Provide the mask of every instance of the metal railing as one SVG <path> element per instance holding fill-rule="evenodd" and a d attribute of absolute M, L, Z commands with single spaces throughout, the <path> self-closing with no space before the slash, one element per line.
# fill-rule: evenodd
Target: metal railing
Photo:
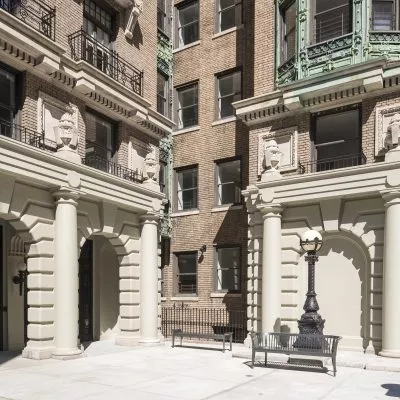
<path fill-rule="evenodd" d="M 116 51 L 110 49 L 99 42 L 82 29 L 68 36 L 68 40 L 71 48 L 71 57 L 76 61 L 82 60 L 87 62 L 137 94 L 142 96 L 143 92 L 143 73 L 121 57 Z"/>
<path fill-rule="evenodd" d="M 105 157 L 94 152 L 86 154 L 86 157 L 82 159 L 82 164 L 113 175 L 124 179 L 132 182 L 141 183 L 143 182 L 143 176 L 140 170 L 135 171 L 122 166 L 121 165 L 109 160 Z"/>
<path fill-rule="evenodd" d="M 188 308 L 183 302 L 180 306 L 163 307 L 161 313 L 161 329 L 164 337 L 171 337 L 173 329 L 181 329 L 185 332 L 201 334 L 219 334 L 227 332 L 233 332 L 233 342 L 243 343 L 247 334 L 246 326 L 247 322 L 246 312 L 243 310 L 228 310 L 224 308 Z"/>
<path fill-rule="evenodd" d="M 55 41 L 55 22 L 56 12 L 55 8 L 52 8 L 40 0 L 0 0 L 0 8 L 4 10 L 22 21 L 37 31 L 54 41 Z"/>
<path fill-rule="evenodd" d="M 299 163 L 299 166 L 298 166 L 300 174 L 305 174 L 326 171 L 356 166 L 362 165 L 366 164 L 367 159 L 363 152 L 355 154 L 349 155 L 323 159 L 308 163 L 304 164 Z"/>
<path fill-rule="evenodd" d="M 44 132 L 40 133 L 17 124 L 11 123 L 8 121 L 0 120 L 0 135 L 29 145 L 39 149 L 46 150 L 51 152 L 55 152 L 57 148 L 56 143 L 53 141 L 45 138 Z"/>

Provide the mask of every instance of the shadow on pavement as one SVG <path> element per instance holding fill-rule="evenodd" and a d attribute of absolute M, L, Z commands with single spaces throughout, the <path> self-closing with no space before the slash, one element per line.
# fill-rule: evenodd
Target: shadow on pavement
<path fill-rule="evenodd" d="M 254 367 L 269 368 L 278 369 L 291 370 L 304 371 L 321 373 L 325 373 L 333 376 L 333 372 L 328 370 L 328 368 L 321 366 L 323 367 L 317 365 L 315 366 L 304 364 L 303 365 L 298 363 L 294 364 L 281 362 L 268 361 L 265 366 L 264 362 L 257 361 L 254 363 Z M 251 368 L 251 360 L 243 363 Z"/>
<path fill-rule="evenodd" d="M 395 397 L 400 398 L 400 384 L 383 384 L 382 387 L 387 390 L 386 396 Z"/>

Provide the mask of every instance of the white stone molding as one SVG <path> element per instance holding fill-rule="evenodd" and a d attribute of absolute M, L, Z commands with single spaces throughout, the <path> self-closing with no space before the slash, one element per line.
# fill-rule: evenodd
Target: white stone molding
<path fill-rule="evenodd" d="M 73 162 L 80 164 L 81 163 L 81 159 L 78 153 L 79 136 L 76 125 L 74 123 L 73 115 L 69 112 L 65 112 L 61 117 L 58 124 L 54 128 L 54 133 L 57 149 L 56 156 L 67 160 Z"/>
<path fill-rule="evenodd" d="M 375 110 L 375 156 L 380 156 L 384 154 L 388 149 L 388 143 L 386 139 L 389 127 L 391 123 L 393 118 L 396 114 L 400 113 L 400 101 L 391 105 L 378 106 Z"/>
<path fill-rule="evenodd" d="M 71 103 L 67 104 L 41 91 L 39 93 L 37 105 L 37 132 L 44 132 L 45 138 L 49 141 L 54 142 L 54 149 L 56 145 L 56 140 L 54 132 L 54 129 L 58 124 L 62 116 L 67 112 L 71 113 L 73 121 L 78 132 L 78 110 L 77 106 Z M 51 146 L 51 142 L 46 144 Z"/>
<path fill-rule="evenodd" d="M 128 145 L 128 168 L 134 171 L 138 171 L 139 173 L 143 173 L 143 168 L 146 156 L 150 153 L 153 153 L 157 161 L 159 156 L 159 151 L 157 147 L 153 145 L 144 142 L 134 137 L 130 137 Z"/>
<path fill-rule="evenodd" d="M 133 0 L 132 4 L 132 8 L 130 11 L 129 19 L 128 20 L 125 31 L 125 35 L 128 39 L 132 39 L 133 36 L 133 32 L 136 25 L 139 17 L 143 12 L 143 0 Z"/>
<path fill-rule="evenodd" d="M 265 167 L 264 164 L 264 152 L 266 143 L 271 140 L 275 140 L 281 153 L 281 158 L 279 168 L 282 171 L 289 171 L 296 170 L 298 162 L 297 149 L 297 144 L 298 140 L 297 138 L 298 130 L 296 126 L 290 127 L 278 130 L 271 130 L 271 127 L 259 133 L 258 148 L 258 175 L 261 175 Z"/>

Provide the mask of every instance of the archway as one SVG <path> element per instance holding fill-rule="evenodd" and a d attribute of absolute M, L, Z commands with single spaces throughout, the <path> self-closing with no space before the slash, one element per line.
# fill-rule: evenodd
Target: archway
<path fill-rule="evenodd" d="M 99 235 L 93 235 L 82 245 L 79 261 L 79 335 L 81 343 L 100 340 L 113 339 L 119 332 L 118 320 L 119 314 L 119 264 L 116 252 L 108 239 Z"/>
<path fill-rule="evenodd" d="M 368 271 L 370 263 L 368 254 L 361 243 L 356 239 L 345 233 L 337 233 L 335 234 L 324 234 L 323 239 L 324 243 L 319 253 L 319 260 L 316 266 L 316 290 L 321 316 L 326 320 L 325 324 L 324 333 L 342 336 L 340 347 L 356 350 L 364 350 L 368 346 L 369 338 L 368 297 Z M 306 289 L 307 268 L 303 259 L 300 266 L 303 278 L 303 296 Z"/>

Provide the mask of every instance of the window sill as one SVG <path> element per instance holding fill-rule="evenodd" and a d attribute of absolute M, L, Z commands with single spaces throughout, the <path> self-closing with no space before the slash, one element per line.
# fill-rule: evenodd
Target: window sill
<path fill-rule="evenodd" d="M 183 128 L 173 132 L 172 135 L 175 136 L 186 133 L 188 133 L 200 130 L 200 126 L 198 125 L 196 125 L 191 127 L 185 128 Z"/>
<path fill-rule="evenodd" d="M 211 125 L 212 126 L 216 126 L 221 125 L 227 123 L 233 122 L 237 120 L 238 120 L 236 116 L 232 116 L 225 118 L 214 121 Z"/>
<path fill-rule="evenodd" d="M 196 296 L 179 296 L 175 297 L 171 297 L 170 301 L 190 301 L 195 302 L 199 301 L 199 298 Z"/>
<path fill-rule="evenodd" d="M 225 30 L 221 32 L 216 33 L 212 36 L 212 40 L 216 39 L 220 37 L 236 31 L 243 29 L 244 24 L 241 24 L 241 25 L 230 28 Z"/>
<path fill-rule="evenodd" d="M 219 212 L 234 210 L 241 210 L 243 209 L 243 205 L 239 204 L 240 205 L 234 205 L 230 204 L 228 205 L 224 205 L 213 207 L 211 211 L 212 213 Z"/>
<path fill-rule="evenodd" d="M 241 293 L 237 293 L 219 292 L 213 292 L 210 294 L 210 298 L 222 298 L 226 296 L 231 297 L 242 297 L 242 295 Z"/>
<path fill-rule="evenodd" d="M 167 300 L 167 298 L 165 297 L 161 297 L 161 302 L 166 302 Z"/>
<path fill-rule="evenodd" d="M 183 211 L 178 211 L 171 213 L 171 216 L 172 218 L 177 217 L 187 216 L 191 215 L 195 215 L 199 214 L 199 210 L 197 209 L 193 210 Z"/>
<path fill-rule="evenodd" d="M 173 50 L 173 54 L 175 54 L 179 52 L 187 49 L 198 45 L 200 44 L 200 40 L 198 40 L 196 41 L 181 47 L 177 48 Z"/>

